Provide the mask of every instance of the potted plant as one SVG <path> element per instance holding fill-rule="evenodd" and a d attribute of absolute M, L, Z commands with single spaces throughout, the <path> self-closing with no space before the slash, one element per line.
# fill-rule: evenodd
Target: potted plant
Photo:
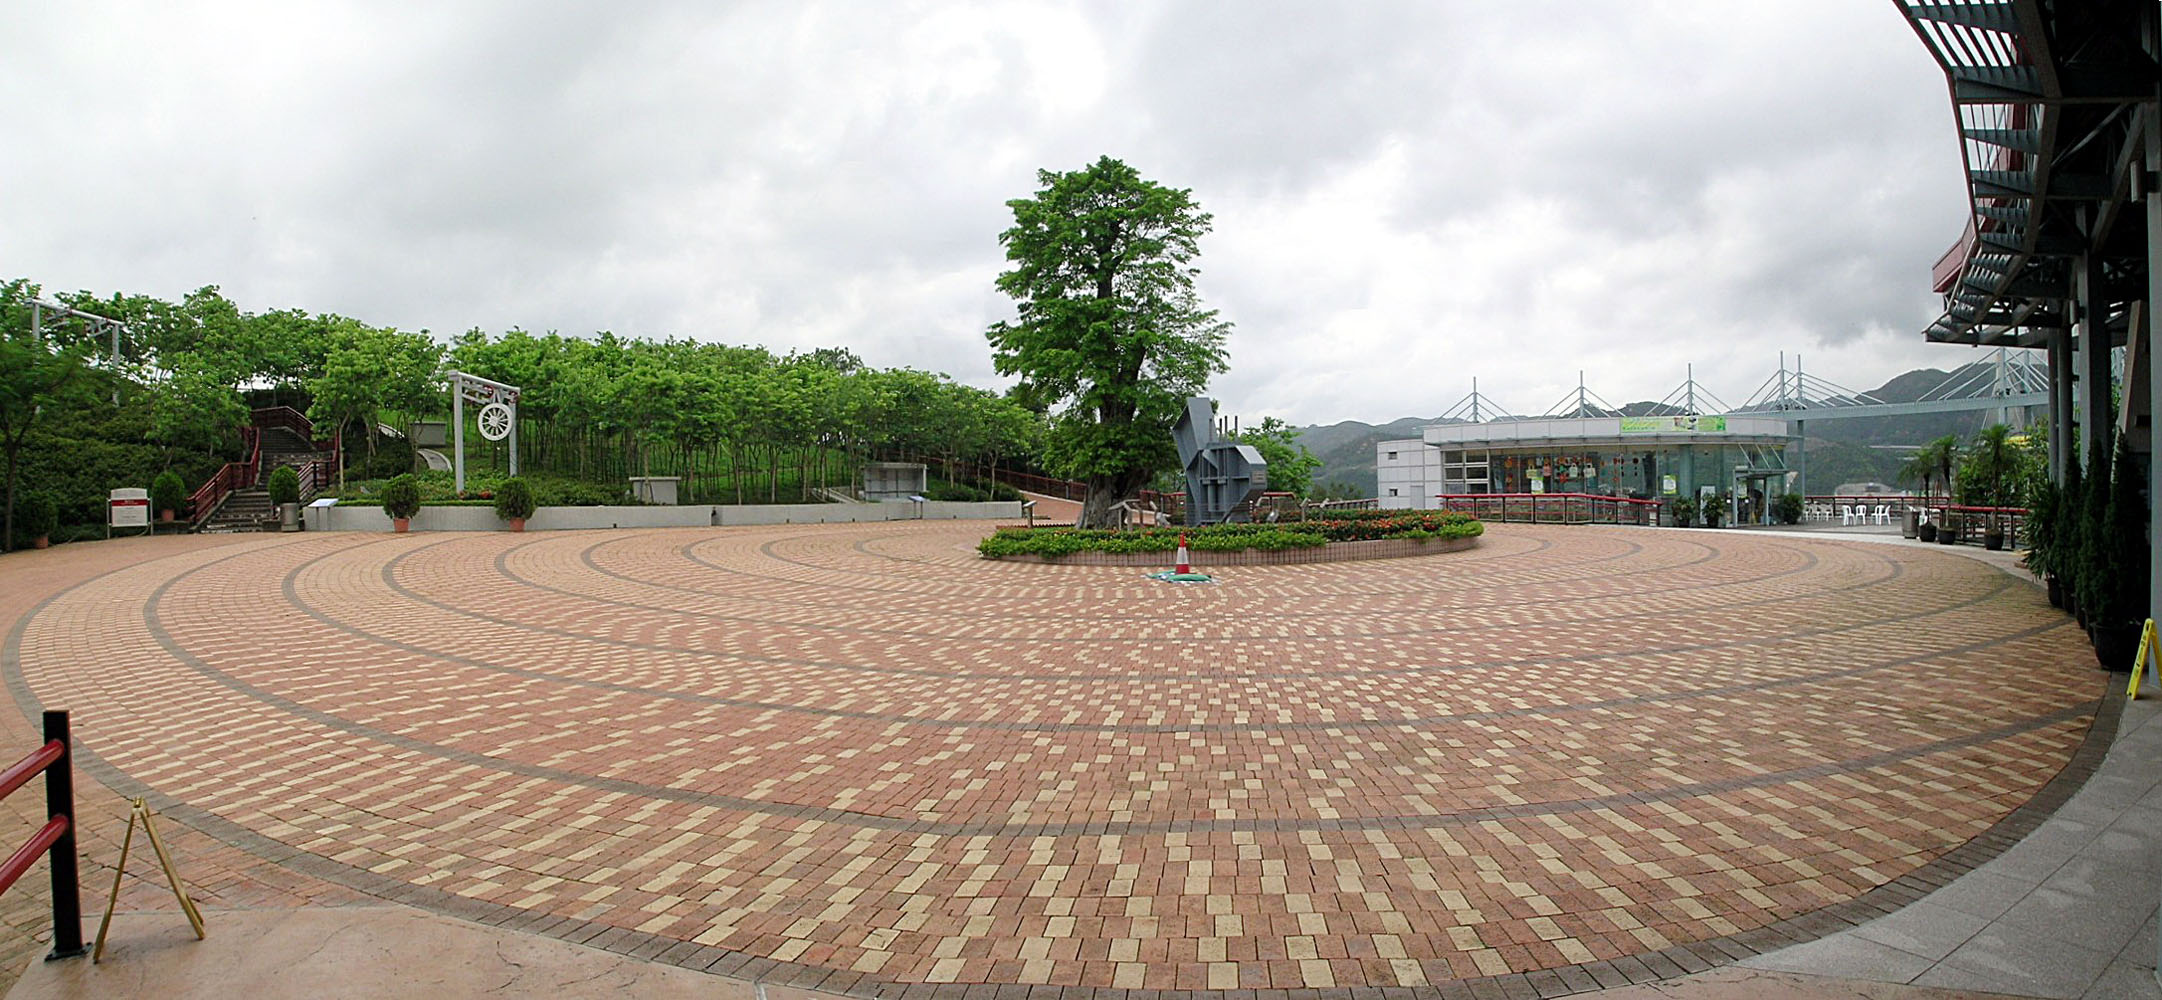
<path fill-rule="evenodd" d="M 1697 513 L 1697 502 L 1693 497 L 1679 496 L 1668 501 L 1668 511 L 1675 527 L 1693 527 Z"/>
<path fill-rule="evenodd" d="M 175 520 L 176 514 L 187 502 L 187 490 L 178 472 L 168 469 L 154 478 L 151 487 L 152 506 L 158 511 L 159 521 L 169 523 Z"/>
<path fill-rule="evenodd" d="M 1726 491 L 1722 490 L 1700 500 L 1701 516 L 1707 528 L 1719 528 L 1730 510 L 1731 498 Z"/>
<path fill-rule="evenodd" d="M 1964 525 L 1961 515 L 1947 508 L 1943 515 L 1943 522 L 1939 527 L 1937 534 L 1937 541 L 1941 544 L 1951 545 L 1959 543 L 1961 539 L 1961 531 Z"/>
<path fill-rule="evenodd" d="M 2147 509 L 2141 494 L 2139 470 L 2128 446 L 2120 437 L 2116 447 L 2104 518 L 2095 534 L 2090 569 L 2099 579 L 2093 588 L 2096 604 L 2090 613 L 2096 657 L 2102 668 L 2114 671 L 2130 671 L 2146 615 L 2149 551 L 2145 536 Z"/>
<path fill-rule="evenodd" d="M 2012 429 L 2003 423 L 1986 426 L 1977 434 L 1969 453 L 1974 483 L 1982 492 L 1981 501 L 1992 509 L 1984 525 L 1984 548 L 1993 551 L 2003 550 L 2005 534 L 1998 510 L 2006 504 L 2005 486 L 2007 477 L 2013 472 L 2016 460 L 2016 447 L 2011 440 Z"/>
<path fill-rule="evenodd" d="M 280 518 L 280 531 L 285 532 L 299 531 L 300 488 L 298 474 L 292 467 L 280 465 L 267 477 L 266 488 L 270 501 L 278 507 Z"/>
<path fill-rule="evenodd" d="M 2064 483 L 2059 493 L 2051 530 L 2053 541 L 2047 570 L 2058 580 L 2063 599 L 2063 609 L 2077 617 L 2078 611 L 2078 556 L 2081 540 L 2081 513 L 2084 509 L 2086 492 L 2080 464 L 2076 459 L 2066 463 Z"/>
<path fill-rule="evenodd" d="M 49 494 L 40 491 L 27 493 L 18 507 L 18 536 L 30 539 L 32 549 L 47 549 L 50 544 L 50 534 L 57 526 L 57 504 Z"/>
<path fill-rule="evenodd" d="M 2025 531 L 2029 547 L 2023 564 L 2045 586 L 2051 606 L 2061 608 L 2063 604 L 2062 586 L 2052 567 L 2052 561 L 2055 557 L 2055 521 L 2062 490 L 2054 483 L 2045 478 L 2032 486 Z"/>
<path fill-rule="evenodd" d="M 2081 509 L 2078 519 L 2078 552 L 2073 558 L 2077 615 L 2082 627 L 2090 629 L 2102 611 L 2101 603 L 2109 584 L 2105 554 L 2108 547 L 2106 532 L 2107 513 L 2112 483 L 2107 457 L 2095 457 L 2085 475 Z"/>
<path fill-rule="evenodd" d="M 1795 525 L 1800 523 L 1804 515 L 1805 505 L 1803 495 L 1790 492 L 1781 494 L 1773 501 L 1775 518 L 1783 525 Z"/>
<path fill-rule="evenodd" d="M 521 478 L 514 477 L 501 483 L 494 491 L 494 505 L 497 515 L 509 522 L 511 532 L 524 532 L 526 523 L 536 509 L 536 501 L 528 484 Z"/>
<path fill-rule="evenodd" d="M 1917 525 L 1916 533 L 1918 540 L 1924 543 L 1935 543 L 1938 535 L 1938 528 L 1935 522 L 1923 521 Z"/>
<path fill-rule="evenodd" d="M 383 509 L 392 520 L 394 532 L 403 533 L 409 530 L 411 518 L 416 514 L 420 503 L 418 483 L 412 474 L 406 473 L 393 478 L 384 484 L 382 495 Z"/>

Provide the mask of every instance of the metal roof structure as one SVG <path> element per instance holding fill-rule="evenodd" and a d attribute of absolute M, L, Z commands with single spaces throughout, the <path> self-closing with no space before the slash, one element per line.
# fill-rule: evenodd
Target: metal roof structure
<path fill-rule="evenodd" d="M 2139 298 L 2146 279 L 2146 225 L 2136 210 L 2138 174 L 2126 165 L 2138 153 L 2138 106 L 2156 100 L 2157 62 L 2142 46 L 2157 4 L 2150 0 L 1894 0 L 1946 74 L 1959 131 L 1972 211 L 1964 233 L 1933 269 L 1934 289 L 1944 295 L 1944 314 L 1924 332 L 1929 341 L 1993 346 L 2044 347 L 2050 332 L 2069 328 L 2076 260 L 2092 253 L 2104 293 L 2095 298 L 2119 303 Z M 2115 343 L 2124 340 L 2125 316 L 2119 309 L 2105 323 Z"/>

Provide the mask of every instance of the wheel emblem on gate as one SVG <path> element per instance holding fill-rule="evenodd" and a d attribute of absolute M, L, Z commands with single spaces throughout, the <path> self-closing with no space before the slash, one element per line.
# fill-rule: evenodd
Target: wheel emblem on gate
<path fill-rule="evenodd" d="M 481 435 L 489 441 L 498 441 L 503 439 L 511 432 L 512 410 L 503 403 L 490 403 L 481 410 L 478 416 L 478 424 Z"/>

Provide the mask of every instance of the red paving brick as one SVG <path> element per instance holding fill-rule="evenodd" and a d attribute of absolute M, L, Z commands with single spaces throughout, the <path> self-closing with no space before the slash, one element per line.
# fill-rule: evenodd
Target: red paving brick
<path fill-rule="evenodd" d="M 761 976 L 864 990 L 878 983 L 1032 983 L 1151 989 L 1400 986 L 1592 963 L 1733 935 L 1845 901 L 1924 865 L 1989 828 L 2060 771 L 2086 733 L 2097 685 L 2075 630 L 2027 585 L 1979 563 L 1921 549 L 1759 534 L 1498 525 L 1470 552 L 1380 562 L 1221 568 L 1215 586 L 1160 585 L 1133 569 L 989 563 L 973 555 L 984 524 L 918 523 L 646 532 L 270 536 L 107 543 L 0 563 L 12 691 L 76 713 L 90 778 L 165 801 L 186 866 L 214 905 L 305 905 L 377 896 L 627 950 L 694 941 L 665 960 Z M 86 886 L 108 877 L 116 790 L 86 782 L 107 819 L 87 844 Z M 27 748 L 31 726 L 17 713 L 0 732 Z M 130 901 L 159 905 L 144 879 Z"/>

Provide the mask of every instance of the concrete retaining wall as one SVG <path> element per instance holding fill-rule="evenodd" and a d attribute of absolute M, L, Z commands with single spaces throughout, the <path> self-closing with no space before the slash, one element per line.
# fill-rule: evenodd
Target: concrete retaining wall
<path fill-rule="evenodd" d="M 624 528 L 652 528 L 893 521 L 921 519 L 982 519 L 1019 520 L 1023 515 L 1019 502 L 927 502 L 920 505 L 906 501 L 845 504 L 541 507 L 527 523 L 528 531 Z M 410 525 L 413 531 L 504 531 L 508 525 L 488 506 L 423 506 Z M 391 532 L 391 521 L 378 504 L 305 508 L 306 530 Z"/>
<path fill-rule="evenodd" d="M 1476 546 L 1478 537 L 1455 539 L 1386 539 L 1328 543 L 1318 547 L 1275 550 L 1208 551 L 1190 550 L 1190 565 L 1198 566 L 1269 565 L 1331 562 L 1404 557 L 1462 551 Z M 1047 563 L 1055 565 L 1118 566 L 1168 568 L 1172 563 L 1175 552 L 1119 553 L 1097 552 L 1080 552 L 1049 559 L 1032 554 L 998 557 L 998 561 Z"/>

